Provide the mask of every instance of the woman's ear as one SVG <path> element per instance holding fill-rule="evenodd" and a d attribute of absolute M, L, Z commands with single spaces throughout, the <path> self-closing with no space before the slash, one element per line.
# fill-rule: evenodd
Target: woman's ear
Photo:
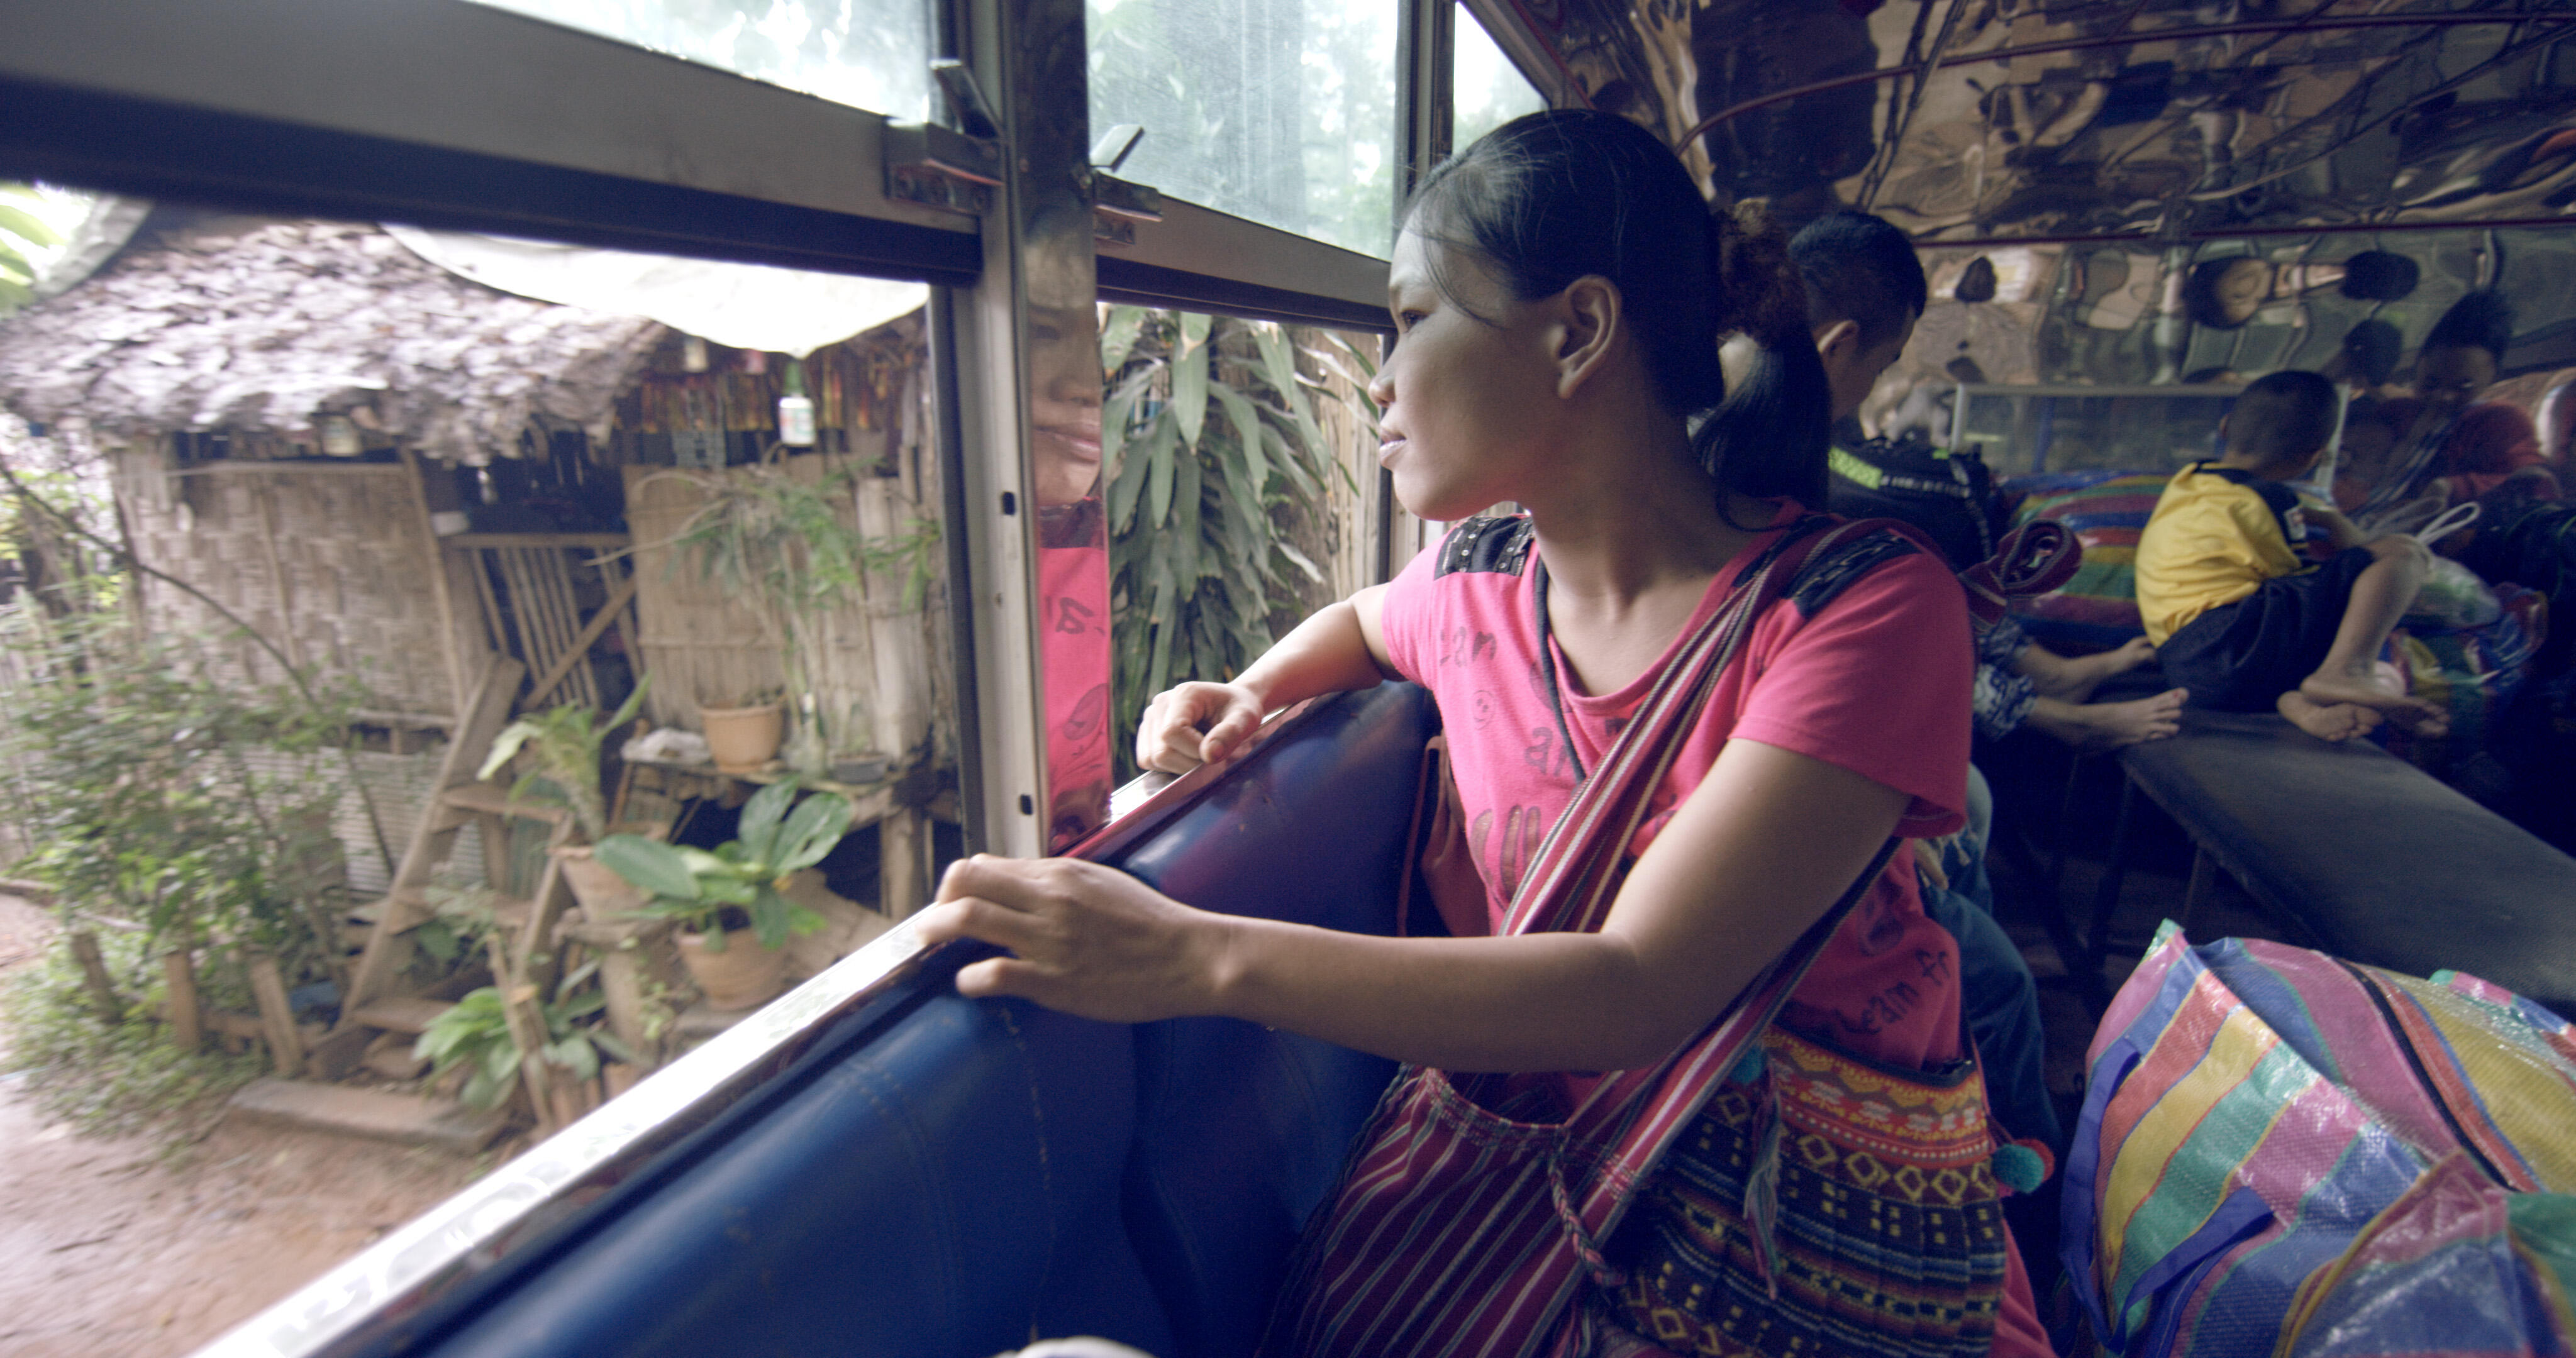
<path fill-rule="evenodd" d="M 1616 285 L 1595 274 L 1576 279 L 1556 298 L 1556 314 L 1549 329 L 1550 357 L 1557 370 L 1557 395 L 1569 399 L 1601 370 L 1619 335 L 1622 321 L 1622 299 Z"/>

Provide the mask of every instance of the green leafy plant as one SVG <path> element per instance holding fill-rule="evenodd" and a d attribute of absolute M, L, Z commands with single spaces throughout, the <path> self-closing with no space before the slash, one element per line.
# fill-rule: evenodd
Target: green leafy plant
<path fill-rule="evenodd" d="M 526 1056 L 510 1033 L 505 1001 L 499 988 L 486 986 L 471 991 L 431 1022 L 413 1048 L 415 1058 L 432 1061 L 434 1078 L 461 1066 L 469 1072 L 459 1098 L 469 1106 L 484 1110 L 496 1107 L 508 1097 Z M 610 1033 L 582 1022 L 603 1009 L 605 998 L 593 987 L 566 1001 L 541 1007 L 547 1033 L 540 1056 L 584 1081 L 597 1077 L 603 1056 L 632 1063 L 636 1057 Z M 573 991 L 586 976 L 580 973 L 566 978 L 562 990 Z"/>
<path fill-rule="evenodd" d="M 174 1048 L 154 1008 L 163 1001 L 160 960 L 139 931 L 108 929 L 99 934 L 106 965 L 119 987 L 139 999 L 116 1023 L 103 1022 L 88 1002 L 85 978 L 61 939 L 39 959 L 12 968 L 0 981 L 0 1025 L 9 1035 L 0 1070 L 25 1071 L 25 1089 L 47 1116 L 64 1120 L 92 1135 L 155 1134 L 169 1151 L 212 1132 L 234 1090 L 270 1072 L 272 1061 L 262 1049 L 230 1054 L 217 1044 L 193 1053 Z M 214 1008 L 249 1009 L 248 987 L 227 967 L 200 974 L 201 996 Z"/>
<path fill-rule="evenodd" d="M 1271 323 L 1115 306 L 1101 329 L 1103 368 L 1111 376 L 1102 425 L 1117 454 L 1105 477 L 1105 505 L 1111 537 L 1117 730 L 1134 730 L 1149 697 L 1184 679 L 1229 680 L 1274 642 L 1273 613 L 1302 613 L 1300 592 L 1323 585 L 1324 573 L 1293 538 L 1297 506 L 1322 503 L 1328 477 L 1349 475 L 1330 454 L 1316 405 L 1322 381 L 1299 370 L 1300 350 L 1288 328 Z M 1308 365 L 1329 372 L 1317 350 L 1305 349 Z"/>
<path fill-rule="evenodd" d="M 35 189 L 22 183 L 0 183 L 0 234 L 0 269 L 0 315 L 16 310 L 33 300 L 32 288 L 39 270 L 26 250 L 48 248 L 62 244 L 63 235 L 39 214 L 45 203 Z"/>
<path fill-rule="evenodd" d="M 708 951 L 723 952 L 729 932 L 749 927 L 763 948 L 781 948 L 792 934 L 811 933 L 825 924 L 820 916 L 787 900 L 779 890 L 790 874 L 820 862 L 846 833 L 854 812 L 849 801 L 834 793 L 820 793 L 796 803 L 797 780 L 789 779 L 765 787 L 745 804 L 737 838 L 710 852 L 629 835 L 610 836 L 597 844 L 596 858 L 651 897 L 642 914 L 671 920 L 705 936 Z"/>
<path fill-rule="evenodd" d="M 216 939 L 277 955 L 290 980 L 332 975 L 340 954 L 338 930 L 315 860 L 339 852 L 330 819 L 345 785 L 333 760 L 357 701 L 354 690 L 326 690 L 319 705 L 284 687 L 248 687 L 212 674 L 187 639 L 146 638 L 115 613 L 46 621 L 22 610 L 8 638 L 22 677 L 11 697 L 5 744 L 20 795 L 18 817 L 36 851 L 13 870 L 53 888 L 68 928 L 88 917 L 136 922 L 149 946 L 195 947 Z"/>
<path fill-rule="evenodd" d="M 515 782 L 510 795 L 515 799 L 551 799 L 569 807 L 583 842 L 595 843 L 607 833 L 600 777 L 600 752 L 605 739 L 634 719 L 650 686 L 648 675 L 605 722 L 599 722 L 596 709 L 580 704 L 566 704 L 522 716 L 500 731 L 477 777 L 489 779 L 524 748 L 531 753 L 533 766 Z"/>
<path fill-rule="evenodd" d="M 413 932 L 419 948 L 442 968 L 453 966 L 471 950 L 482 946 L 498 925 L 494 904 L 499 894 L 488 885 L 459 886 L 433 882 L 424 892 L 433 914 Z"/>
<path fill-rule="evenodd" d="M 903 607 L 919 607 L 935 574 L 940 536 L 935 520 L 914 519 L 901 534 L 875 538 L 855 528 L 852 494 L 858 470 L 846 465 L 815 476 L 801 475 L 782 459 L 718 471 L 665 471 L 647 480 L 675 477 L 694 484 L 706 498 L 670 539 L 675 563 L 683 556 L 693 557 L 706 578 L 749 606 L 770 641 L 778 645 L 791 692 L 809 691 L 805 660 L 814 650 L 813 628 L 820 615 L 852 601 L 870 573 L 904 570 Z M 713 695 L 731 701 L 751 695 Z"/>

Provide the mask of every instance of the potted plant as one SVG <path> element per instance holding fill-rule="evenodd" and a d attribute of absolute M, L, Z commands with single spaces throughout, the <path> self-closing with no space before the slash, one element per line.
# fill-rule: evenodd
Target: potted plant
<path fill-rule="evenodd" d="M 825 792 L 796 803 L 797 780 L 791 778 L 765 787 L 745 804 L 737 838 L 709 851 L 665 844 L 635 835 L 611 835 L 597 845 L 597 857 L 649 898 L 639 912 L 678 923 L 680 955 L 713 1009 L 732 1010 L 756 1006 L 778 993 L 786 962 L 785 945 L 791 935 L 822 928 L 822 917 L 785 899 L 778 887 L 793 873 L 818 863 L 846 832 L 854 812 L 847 799 Z"/>
<path fill-rule="evenodd" d="M 784 708 L 777 699 L 755 700 L 721 705 L 700 704 L 700 716 L 711 759 L 722 773 L 744 773 L 758 770 L 777 754 L 784 740 Z"/>
<path fill-rule="evenodd" d="M 700 706 L 705 733 L 720 770 L 745 773 L 768 762 L 787 740 L 787 705 L 798 707 L 799 774 L 820 775 L 828 764 L 828 742 L 819 730 L 808 658 L 818 652 L 813 630 L 822 615 L 853 600 L 870 570 L 907 569 L 906 606 L 914 606 L 931 578 L 938 538 L 935 525 L 917 522 L 908 533 L 879 540 L 857 530 L 851 495 L 855 473 L 846 466 L 817 476 L 801 475 L 780 460 L 715 471 L 674 471 L 655 474 L 685 478 L 706 497 L 670 540 L 676 551 L 694 554 L 704 577 L 747 605 L 766 639 L 779 648 L 787 701 L 753 699 L 733 706 Z"/>
<path fill-rule="evenodd" d="M 552 849 L 575 896 L 588 916 L 599 920 L 637 909 L 641 899 L 622 879 L 595 861 L 591 847 L 607 836 L 606 810 L 600 782 L 600 751 L 607 737 L 634 719 L 649 687 L 649 676 L 603 724 L 595 709 L 575 702 L 523 715 L 500 732 L 477 776 L 489 780 L 524 749 L 530 756 L 530 765 L 509 792 L 513 799 L 554 801 L 566 807 L 573 819 L 567 842 Z"/>

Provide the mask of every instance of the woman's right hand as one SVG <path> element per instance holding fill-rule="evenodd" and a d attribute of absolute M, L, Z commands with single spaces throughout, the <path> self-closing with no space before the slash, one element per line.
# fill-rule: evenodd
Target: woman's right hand
<path fill-rule="evenodd" d="M 1265 712 L 1258 696 L 1240 684 L 1186 682 L 1151 699 L 1142 719 L 1135 743 L 1138 766 L 1179 775 L 1224 756 L 1260 727 Z"/>

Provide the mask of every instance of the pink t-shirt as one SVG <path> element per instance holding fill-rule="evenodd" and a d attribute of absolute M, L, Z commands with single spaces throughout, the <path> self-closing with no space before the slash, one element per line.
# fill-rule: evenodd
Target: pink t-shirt
<path fill-rule="evenodd" d="M 1932 838 L 1961 827 L 1970 741 L 1973 649 L 1961 588 L 1937 556 L 1909 550 L 1857 576 L 1808 617 L 1795 600 L 1782 600 L 1759 620 L 1679 753 L 1631 850 L 1640 854 L 1705 775 L 1729 737 L 1744 737 L 1838 765 L 1912 796 L 1897 833 Z M 1390 585 L 1382 605 L 1385 642 L 1396 671 L 1431 690 L 1441 710 L 1472 852 L 1497 926 L 1546 832 L 1570 801 L 1576 785 L 1540 670 L 1530 538 L 1513 519 L 1426 550 Z M 1960 1027 L 1956 944 L 1920 907 L 1911 855 L 1899 855 L 1854 908 L 1787 1005 L 1783 1021 L 1880 1061 L 1914 1067 L 1957 1058 Z M 1551 644 L 1567 727 L 1584 770 L 1594 769 L 1682 640 L 1718 608 L 1741 570 L 1800 512 L 1785 506 L 1772 531 L 1718 575 L 1692 619 L 1648 673 L 1613 694 L 1582 694 Z"/>
<path fill-rule="evenodd" d="M 1640 853 L 1709 770 L 1727 738 L 1740 736 L 1833 763 L 1912 796 L 1896 832 L 1905 838 L 1947 835 L 1962 826 L 1970 746 L 1973 649 L 1962 589 L 1938 557 L 1916 550 L 1886 560 L 1816 602 L 1812 617 L 1793 598 L 1776 603 L 1756 624 L 1657 792 L 1632 851 Z M 1399 674 L 1431 690 L 1441 711 L 1471 845 L 1496 927 L 1547 829 L 1570 801 L 1576 784 L 1541 676 L 1530 537 L 1510 519 L 1423 551 L 1387 589 L 1381 618 L 1389 656 Z M 1959 1057 L 1961 1030 L 1957 946 L 1922 910 L 1911 854 L 1899 853 L 1837 931 L 1781 1014 L 1785 1023 L 1881 1061 L 1918 1068 Z M 1593 770 L 1682 641 L 1721 604 L 1740 570 L 1804 511 L 1785 502 L 1768 532 L 1713 581 L 1700 607 L 1648 673 L 1611 695 L 1580 694 L 1551 644 L 1568 731 L 1584 770 Z M 2017 1248 L 2007 1252 L 2007 1278 L 1991 1354 L 2038 1358 L 2051 1354 Z M 1627 1350 L 1643 1358 L 1663 1354 L 1638 1340 Z"/>

